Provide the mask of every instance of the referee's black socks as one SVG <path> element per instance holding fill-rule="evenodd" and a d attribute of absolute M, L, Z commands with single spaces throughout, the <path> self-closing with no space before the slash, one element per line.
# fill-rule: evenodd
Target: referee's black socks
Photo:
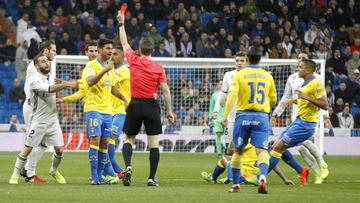
<path fill-rule="evenodd" d="M 151 148 L 150 151 L 149 159 L 150 163 L 150 174 L 149 179 L 153 179 L 154 181 L 155 177 L 155 176 L 157 169 L 160 157 L 159 148 Z"/>
<path fill-rule="evenodd" d="M 123 157 L 125 164 L 126 167 L 131 166 L 131 160 L 133 149 L 132 150 L 132 145 L 129 143 L 124 143 L 122 150 Z"/>

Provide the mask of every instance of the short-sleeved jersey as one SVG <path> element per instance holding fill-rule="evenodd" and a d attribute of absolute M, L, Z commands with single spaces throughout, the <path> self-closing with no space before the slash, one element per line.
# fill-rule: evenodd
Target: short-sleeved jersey
<path fill-rule="evenodd" d="M 222 82 L 221 92 L 225 94 L 229 94 L 228 93 L 232 84 L 233 79 L 234 75 L 238 72 L 237 70 L 234 70 L 226 72 L 223 78 L 223 84 Z M 228 117 L 229 119 L 229 121 L 234 121 L 236 116 L 236 105 L 234 105 Z M 223 109 L 220 104 L 220 98 L 218 97 L 213 111 L 216 112 L 220 112 L 220 109 Z M 237 100 L 236 101 L 237 103 Z"/>
<path fill-rule="evenodd" d="M 317 122 L 318 118 L 319 107 L 316 106 L 310 102 L 306 100 L 302 99 L 298 99 L 297 102 L 298 108 L 298 112 L 297 116 L 301 119 L 306 122 Z M 324 96 L 326 96 L 326 92 L 324 86 L 319 80 L 314 77 L 316 76 L 313 76 L 306 81 L 305 81 L 303 85 L 299 90 L 300 91 L 311 98 L 318 99 Z"/>
<path fill-rule="evenodd" d="M 84 112 L 94 111 L 106 114 L 112 114 L 111 95 L 111 89 L 115 82 L 114 80 L 112 71 L 108 71 L 110 72 L 105 73 L 102 77 L 96 84 L 92 86 L 88 86 L 85 105 L 84 106 Z M 89 61 L 86 65 L 85 69 L 84 69 L 82 74 L 82 78 L 87 78 L 99 74 L 105 65 L 98 58 L 95 60 Z"/>
<path fill-rule="evenodd" d="M 130 72 L 129 68 L 125 65 L 121 65 L 121 66 L 113 71 L 114 77 L 115 82 L 116 80 L 115 86 L 123 95 L 129 102 L 131 97 L 130 94 Z M 116 97 L 117 96 L 112 95 L 111 97 L 112 103 L 112 114 L 126 114 L 126 108 L 123 101 Z"/>
<path fill-rule="evenodd" d="M 32 121 L 40 121 L 45 122 L 52 119 L 57 117 L 56 101 L 55 94 L 56 93 L 49 93 L 50 86 L 49 77 L 45 75 L 43 75 L 37 72 L 32 74 L 32 77 L 28 78 L 28 82 L 30 91 L 31 92 L 31 96 L 30 100 L 33 107 L 32 117 Z"/>
<path fill-rule="evenodd" d="M 135 51 L 130 48 L 125 51 L 125 56 L 129 65 L 130 69 L 130 77 L 131 97 L 136 98 L 154 98 L 154 94 L 158 94 L 158 89 L 159 83 L 166 83 L 166 77 L 165 72 L 162 66 L 146 57 L 138 56 Z"/>
<path fill-rule="evenodd" d="M 296 99 L 298 98 L 298 94 L 297 92 L 301 87 L 304 83 L 304 79 L 299 77 L 299 73 L 297 72 L 288 77 L 285 87 L 284 93 L 281 99 L 281 101 L 283 101 L 289 99 Z M 284 104 L 279 103 L 277 107 L 276 107 L 274 111 L 277 116 L 279 116 L 284 112 L 285 108 L 282 105 Z M 294 104 L 292 107 L 292 113 L 291 118 L 293 122 L 296 118 L 298 111 L 298 106 Z M 314 76 L 319 80 L 321 80 L 320 74 L 314 73 Z"/>
<path fill-rule="evenodd" d="M 232 85 L 229 91 L 236 93 L 238 96 L 237 111 L 253 111 L 269 113 L 271 106 L 275 104 L 277 99 L 275 86 L 273 78 L 270 73 L 258 67 L 254 66 L 247 66 L 235 74 Z"/>

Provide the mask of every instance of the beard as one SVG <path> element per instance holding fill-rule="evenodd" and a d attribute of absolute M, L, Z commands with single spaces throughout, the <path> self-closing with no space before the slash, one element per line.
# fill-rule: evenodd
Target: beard
<path fill-rule="evenodd" d="M 40 66 L 39 70 L 42 74 L 46 75 L 50 72 L 50 68 L 47 68 L 43 67 L 45 68 L 41 67 Z"/>

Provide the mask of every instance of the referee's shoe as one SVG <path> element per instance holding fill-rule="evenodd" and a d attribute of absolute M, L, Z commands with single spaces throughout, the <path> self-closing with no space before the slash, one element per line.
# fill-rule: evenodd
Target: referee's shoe
<path fill-rule="evenodd" d="M 122 180 L 123 180 L 123 185 L 126 186 L 130 186 L 131 184 L 132 168 L 129 166 L 128 166 L 125 171 L 124 176 Z"/>

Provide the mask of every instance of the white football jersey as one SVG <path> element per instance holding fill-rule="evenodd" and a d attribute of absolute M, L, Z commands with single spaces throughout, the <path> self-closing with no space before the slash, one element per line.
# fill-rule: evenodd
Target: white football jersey
<path fill-rule="evenodd" d="M 228 94 L 230 88 L 232 84 L 232 81 L 234 76 L 237 72 L 237 70 L 234 70 L 226 72 L 223 78 L 223 81 L 221 89 L 221 93 L 226 94 Z M 236 117 L 236 110 L 237 104 L 236 106 L 237 101 L 238 100 L 236 100 L 231 111 L 228 116 L 228 120 L 230 121 L 234 121 Z M 220 108 L 221 108 L 220 103 L 220 96 L 218 96 L 214 109 L 214 112 L 219 112 Z"/>
<path fill-rule="evenodd" d="M 40 121 L 44 122 L 48 120 L 52 120 L 57 117 L 56 100 L 55 93 L 49 93 L 50 84 L 49 79 L 49 75 L 44 75 L 37 72 L 36 73 L 32 75 L 33 76 L 27 79 L 29 85 L 30 95 L 31 95 L 30 99 L 33 109 L 31 122 L 34 121 Z"/>
<path fill-rule="evenodd" d="M 29 78 L 31 78 L 34 74 L 38 73 L 33 61 L 31 61 L 28 65 L 27 67 L 26 76 L 24 87 L 24 91 L 26 96 L 26 100 L 30 99 L 32 95 L 31 94 L 31 93 L 29 85 Z"/>

